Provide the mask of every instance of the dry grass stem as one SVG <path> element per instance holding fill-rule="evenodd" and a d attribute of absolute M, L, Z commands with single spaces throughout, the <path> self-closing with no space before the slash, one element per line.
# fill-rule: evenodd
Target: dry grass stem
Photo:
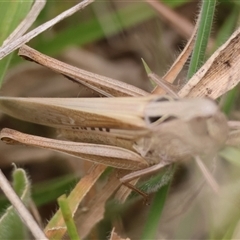
<path fill-rule="evenodd" d="M 46 3 L 46 0 L 35 0 L 35 1 L 31 9 L 27 15 L 14 31 L 11 34 L 4 42 L 2 46 L 3 47 L 14 41 L 21 37 L 32 25 L 35 21 L 38 16 L 44 7 Z"/>
<path fill-rule="evenodd" d="M 94 1 L 95 0 L 83 0 L 82 2 L 69 9 L 62 13 L 58 15 L 58 16 L 34 29 L 28 33 L 19 38 L 12 42 L 0 48 L 0 60 L 18 48 L 22 45 L 29 41 L 41 33 L 45 31 L 55 25 L 55 24 L 72 15 L 76 12 L 82 9 Z"/>

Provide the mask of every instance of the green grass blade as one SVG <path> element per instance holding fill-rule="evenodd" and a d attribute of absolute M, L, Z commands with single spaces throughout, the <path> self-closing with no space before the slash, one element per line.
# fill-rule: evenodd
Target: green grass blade
<path fill-rule="evenodd" d="M 156 232 L 158 227 L 159 227 L 159 222 L 165 203 L 167 197 L 168 191 L 170 187 L 171 182 L 169 182 L 169 183 L 161 188 L 156 194 L 154 198 L 154 200 L 151 204 L 151 209 L 150 209 L 148 217 L 145 224 L 141 239 L 143 240 L 148 239 L 155 239 Z"/>
<path fill-rule="evenodd" d="M 141 239 L 143 240 L 148 239 L 155 239 L 155 237 L 157 230 L 159 226 L 159 222 L 161 217 L 168 193 L 171 183 L 172 177 L 174 174 L 175 170 L 175 166 L 170 167 L 160 174 L 161 180 L 159 178 L 159 183 L 153 182 L 158 179 L 158 175 L 157 177 L 152 179 L 152 183 L 148 185 L 153 185 L 153 186 L 149 187 L 149 186 L 144 190 L 147 192 L 153 192 L 150 190 L 154 190 L 154 185 L 155 185 L 156 189 L 160 189 L 156 192 L 153 202 L 151 204 L 151 208 L 149 212 L 149 214 L 146 220 L 146 223 L 144 227 Z M 141 190 L 143 189 L 145 188 L 141 188 Z"/>
<path fill-rule="evenodd" d="M 193 51 L 191 59 L 187 78 L 190 79 L 196 72 L 201 66 L 203 63 L 208 41 L 210 35 L 212 24 L 214 13 L 215 12 L 216 0 L 203 0 L 201 9 L 199 18 L 200 16 L 199 28 L 197 32 L 195 45 Z"/>
<path fill-rule="evenodd" d="M 80 238 L 79 238 L 75 223 L 74 222 L 71 211 L 69 206 L 68 201 L 65 194 L 58 199 L 58 203 L 64 219 L 67 229 L 68 234 L 71 240 L 80 240 Z"/>
<path fill-rule="evenodd" d="M 1 18 L 0 25 L 0 45 L 2 45 L 4 41 L 17 26 L 22 21 L 29 11 L 33 1 L 31 0 L 24 0 L 20 1 L 1 1 L 0 4 L 0 14 Z M 5 74 L 10 62 L 12 54 L 0 61 L 0 85 L 1 85 Z"/>

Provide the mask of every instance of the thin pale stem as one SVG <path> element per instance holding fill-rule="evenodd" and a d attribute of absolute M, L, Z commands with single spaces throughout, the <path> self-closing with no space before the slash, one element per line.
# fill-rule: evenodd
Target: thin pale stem
<path fill-rule="evenodd" d="M 27 209 L 18 196 L 14 191 L 10 185 L 8 181 L 0 169 L 0 186 L 2 190 L 9 200 L 13 206 L 19 214 L 19 215 L 23 221 L 32 233 L 35 238 L 41 240 L 48 239 L 35 221 L 34 219 Z"/>
<path fill-rule="evenodd" d="M 207 168 L 202 161 L 199 156 L 196 156 L 195 158 L 196 162 L 206 179 L 206 180 L 215 193 L 218 193 L 219 191 L 219 186 L 217 182 L 215 180 L 212 175 L 208 170 Z"/>

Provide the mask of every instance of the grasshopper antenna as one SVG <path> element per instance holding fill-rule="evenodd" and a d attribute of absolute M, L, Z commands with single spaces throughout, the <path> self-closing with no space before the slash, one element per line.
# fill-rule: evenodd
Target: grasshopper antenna
<path fill-rule="evenodd" d="M 180 98 L 179 97 L 177 93 L 179 89 L 177 87 L 161 78 L 151 70 L 144 60 L 142 59 L 143 64 L 146 72 L 150 80 L 154 82 L 154 83 L 160 87 L 167 93 L 172 97 L 176 98 Z"/>
<path fill-rule="evenodd" d="M 204 176 L 205 176 L 205 178 L 209 185 L 213 190 L 216 193 L 220 192 L 219 191 L 219 186 L 217 182 L 216 182 L 214 178 L 205 165 L 199 156 L 195 156 L 195 158 L 196 162 Z"/>
<path fill-rule="evenodd" d="M 162 79 L 156 74 L 152 72 L 153 73 L 148 74 L 148 77 L 153 81 L 165 91 L 171 96 L 175 98 L 179 98 L 179 95 L 177 93 L 179 89 L 178 88 L 178 87 L 168 82 L 163 79 Z"/>

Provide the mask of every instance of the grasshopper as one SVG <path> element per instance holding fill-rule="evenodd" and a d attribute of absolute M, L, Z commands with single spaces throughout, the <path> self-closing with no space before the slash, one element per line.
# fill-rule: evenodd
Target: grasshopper
<path fill-rule="evenodd" d="M 44 55 L 24 45 L 20 50 L 19 54 L 25 58 L 47 66 L 74 81 L 94 89 L 107 96 L 122 96 L 117 98 L 30 98 L 0 97 L 0 109 L 5 113 L 15 118 L 60 129 L 60 133 L 63 137 L 74 141 L 54 140 L 25 134 L 9 129 L 2 129 L 0 138 L 7 143 L 18 143 L 50 149 L 72 155 L 82 159 L 100 163 L 117 168 L 134 171 L 119 180 L 128 185 L 131 180 L 156 171 L 174 162 L 189 159 L 193 157 L 197 159 L 207 156 L 213 156 L 224 144 L 228 135 L 228 126 L 226 118 L 213 101 L 207 98 L 180 99 L 155 94 L 151 95 L 132 86 L 84 71 L 63 63 Z M 87 142 L 89 143 L 80 143 L 79 141 Z M 101 82 L 95 80 L 100 78 Z M 134 98 L 126 96 L 135 96 Z"/>

